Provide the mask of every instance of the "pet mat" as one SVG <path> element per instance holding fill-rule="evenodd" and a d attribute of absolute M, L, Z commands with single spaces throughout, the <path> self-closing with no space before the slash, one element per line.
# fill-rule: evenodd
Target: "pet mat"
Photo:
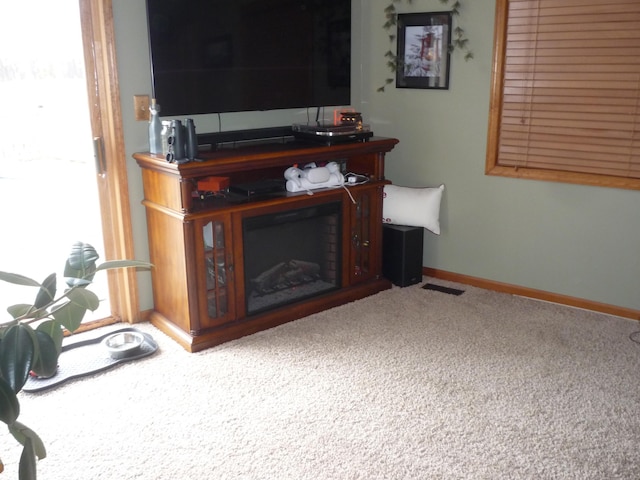
<path fill-rule="evenodd" d="M 464 290 L 461 290 L 444 286 L 428 283 L 421 288 L 428 290 L 431 290 L 458 296 L 464 293 Z"/>
<path fill-rule="evenodd" d="M 29 377 L 22 390 L 26 392 L 36 392 L 51 388 L 72 379 L 96 373 L 113 367 L 119 364 L 148 356 L 157 351 L 158 345 L 151 335 L 140 331 L 132 327 L 126 327 L 113 330 L 99 336 L 86 339 L 76 339 L 72 336 L 73 342 L 63 345 L 61 354 L 59 358 L 57 372 L 50 378 L 34 377 Z M 139 349 L 131 355 L 121 358 L 112 358 L 103 342 L 105 338 L 115 333 L 133 331 L 143 334 L 144 339 Z"/>

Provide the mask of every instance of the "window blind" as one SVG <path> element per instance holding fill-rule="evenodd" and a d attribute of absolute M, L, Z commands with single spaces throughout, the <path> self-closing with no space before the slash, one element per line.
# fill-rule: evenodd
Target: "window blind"
<path fill-rule="evenodd" d="M 502 74 L 499 124 L 495 152 L 495 166 L 613 176 L 640 180 L 640 0 L 498 0 L 498 8 L 505 8 L 502 18 L 505 23 L 502 63 L 496 70 Z M 502 21 L 499 10 L 496 21 Z"/>

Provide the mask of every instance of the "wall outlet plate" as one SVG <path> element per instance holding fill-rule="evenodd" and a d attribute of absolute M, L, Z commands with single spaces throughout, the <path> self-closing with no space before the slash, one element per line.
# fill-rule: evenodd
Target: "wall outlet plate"
<path fill-rule="evenodd" d="M 150 113 L 149 109 L 150 103 L 150 95 L 134 95 L 134 113 L 136 121 L 149 121 L 150 117 Z"/>

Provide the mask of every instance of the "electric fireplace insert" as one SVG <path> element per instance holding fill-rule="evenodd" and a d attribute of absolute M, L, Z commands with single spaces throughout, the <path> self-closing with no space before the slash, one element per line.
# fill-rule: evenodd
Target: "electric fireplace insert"
<path fill-rule="evenodd" d="M 342 235 L 341 202 L 334 202 L 304 208 L 250 217 L 243 219 L 243 242 L 246 315 L 252 315 L 333 291 L 341 288 L 341 241 Z"/>

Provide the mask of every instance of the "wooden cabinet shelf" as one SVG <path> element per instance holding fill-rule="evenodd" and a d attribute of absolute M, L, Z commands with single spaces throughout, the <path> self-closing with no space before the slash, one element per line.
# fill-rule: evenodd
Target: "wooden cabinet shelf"
<path fill-rule="evenodd" d="M 375 137 L 368 141 L 328 146 L 321 146 L 288 142 L 220 150 L 206 153 L 197 161 L 179 165 L 167 162 L 159 155 L 136 153 L 134 157 L 141 168 L 147 217 L 154 300 L 151 322 L 190 351 L 197 351 L 376 293 L 391 286 L 390 282 L 382 277 L 382 203 L 385 154 L 393 149 L 398 140 Z M 247 305 L 249 301 L 248 284 L 253 280 L 245 277 L 245 222 L 254 217 L 318 208 L 328 204 L 336 204 L 338 223 L 333 234 L 332 219 L 325 221 L 331 246 L 326 249 L 339 252 L 336 270 L 330 276 L 335 285 L 325 291 L 254 313 Z M 331 161 L 340 163 L 344 172 L 359 174 L 368 179 L 366 183 L 340 188 L 314 190 L 313 195 L 283 191 L 253 198 L 226 193 L 203 197 L 198 194 L 198 181 L 208 177 L 224 177 L 233 185 L 282 178 L 284 170 L 293 164 L 304 165 L 314 162 L 320 165 Z"/>

